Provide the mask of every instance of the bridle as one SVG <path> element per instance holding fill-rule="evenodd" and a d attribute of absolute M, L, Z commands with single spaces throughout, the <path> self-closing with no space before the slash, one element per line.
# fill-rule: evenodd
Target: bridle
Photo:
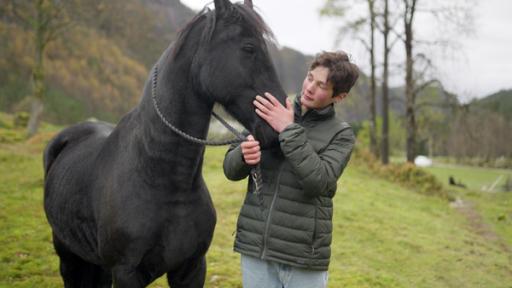
<path fill-rule="evenodd" d="M 212 115 L 237 138 L 220 141 L 216 141 L 198 138 L 188 134 L 171 124 L 165 117 L 159 108 L 156 97 L 157 82 L 158 74 L 158 67 L 156 63 L 153 69 L 151 83 L 152 84 L 151 91 L 151 95 L 154 107 L 157 114 L 162 122 L 175 133 L 188 141 L 198 144 L 212 146 L 219 146 L 235 144 L 239 144 L 246 140 L 243 134 L 238 131 L 212 110 Z M 260 207 L 263 207 L 263 198 L 260 192 L 262 187 L 261 168 L 259 164 L 251 168 L 250 174 L 255 184 L 255 194 L 259 196 Z"/>

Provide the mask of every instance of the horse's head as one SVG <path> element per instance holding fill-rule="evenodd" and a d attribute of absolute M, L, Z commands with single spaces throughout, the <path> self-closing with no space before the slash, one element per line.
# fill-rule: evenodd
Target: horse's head
<path fill-rule="evenodd" d="M 196 34 L 200 31 L 201 39 L 192 63 L 191 74 L 197 92 L 211 101 L 219 103 L 261 142 L 262 148 L 277 143 L 277 133 L 263 120 L 255 112 L 255 108 L 252 102 L 256 95 L 261 95 L 265 92 L 270 92 L 284 105 L 286 96 L 280 84 L 268 51 L 266 39 L 272 39 L 272 34 L 260 16 L 253 10 L 251 1 L 246 0 L 244 4 L 233 4 L 226 0 L 214 0 L 215 10 L 203 12 L 202 28 L 197 30 Z"/>

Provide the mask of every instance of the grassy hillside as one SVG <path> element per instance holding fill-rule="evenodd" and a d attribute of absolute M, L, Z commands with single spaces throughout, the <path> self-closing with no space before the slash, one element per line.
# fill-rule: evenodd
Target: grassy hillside
<path fill-rule="evenodd" d="M 453 208 L 444 200 L 423 195 L 371 175 L 365 167 L 352 165 L 346 171 L 340 182 L 335 202 L 333 253 L 330 269 L 330 287 L 509 287 L 512 280 L 512 204 L 512 193 L 498 193 L 482 195 L 473 191 L 455 191 L 459 198 L 473 204 L 469 209 Z M 54 132 L 55 127 L 46 127 L 44 132 L 25 143 L 0 143 L 0 287 L 61 287 L 62 283 L 58 273 L 58 260 L 53 250 L 50 230 L 42 209 L 43 191 L 41 152 L 45 143 Z M 221 168 L 222 158 L 226 147 L 207 149 L 203 170 L 217 210 L 218 221 L 213 242 L 208 254 L 208 273 L 206 287 L 240 287 L 239 255 L 232 252 L 233 235 L 237 214 L 243 198 L 245 182 L 230 182 L 223 177 Z M 161 278 L 150 287 L 167 287 L 165 279 Z"/>

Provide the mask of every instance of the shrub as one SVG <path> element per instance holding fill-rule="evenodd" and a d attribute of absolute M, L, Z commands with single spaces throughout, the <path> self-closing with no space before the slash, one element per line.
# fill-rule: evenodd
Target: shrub
<path fill-rule="evenodd" d="M 1 112 L 0 113 L 0 128 L 9 129 L 15 128 L 13 126 L 13 115 L 7 113 Z"/>
<path fill-rule="evenodd" d="M 507 168 L 508 164 L 508 159 L 504 156 L 502 156 L 494 160 L 494 162 L 493 167 L 498 168 Z"/>
<path fill-rule="evenodd" d="M 23 131 L 21 130 L 6 129 L 0 128 L 0 143 L 14 143 L 23 141 L 25 139 Z"/>
<path fill-rule="evenodd" d="M 15 114 L 14 119 L 14 127 L 21 128 L 23 128 L 27 126 L 29 119 L 30 115 L 26 112 L 19 112 Z"/>
<path fill-rule="evenodd" d="M 355 162 L 359 164 L 367 166 L 374 173 L 391 181 L 396 182 L 411 188 L 423 194 L 431 196 L 438 196 L 445 199 L 449 199 L 450 197 L 442 185 L 435 176 L 411 163 L 382 165 L 369 150 L 356 148 L 354 152 L 355 154 Z"/>

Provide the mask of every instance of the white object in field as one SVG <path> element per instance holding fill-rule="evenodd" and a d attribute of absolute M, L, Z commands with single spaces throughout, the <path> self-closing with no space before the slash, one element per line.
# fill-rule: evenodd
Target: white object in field
<path fill-rule="evenodd" d="M 432 160 L 426 156 L 420 155 L 416 157 L 414 161 L 414 164 L 419 167 L 428 167 L 432 165 Z"/>

